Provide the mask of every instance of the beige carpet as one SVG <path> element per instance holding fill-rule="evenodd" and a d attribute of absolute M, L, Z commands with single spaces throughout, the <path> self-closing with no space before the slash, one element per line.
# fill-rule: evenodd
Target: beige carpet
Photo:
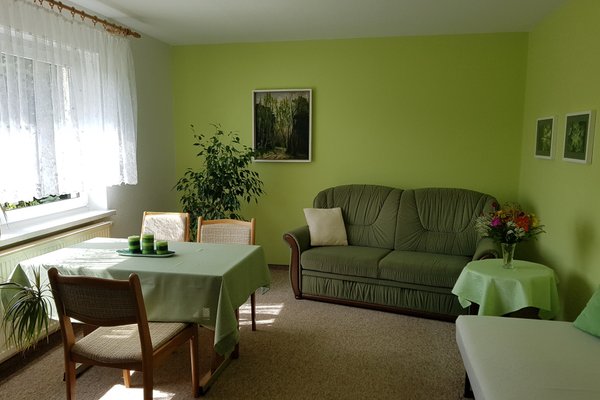
<path fill-rule="evenodd" d="M 287 271 L 280 269 L 272 269 L 273 282 L 271 290 L 263 295 L 257 294 L 257 332 L 252 332 L 249 325 L 249 308 L 246 304 L 241 311 L 241 357 L 231 362 L 204 398 L 212 399 L 462 399 L 464 371 L 455 341 L 454 324 L 450 323 L 304 300 L 295 300 L 289 285 Z M 65 399 L 65 392 L 62 377 L 62 348 L 58 347 L 0 383 L 0 399 Z M 78 379 L 77 387 L 79 400 L 110 399 L 142 399 L 141 378 L 134 376 L 133 383 L 136 387 L 125 389 L 122 385 L 120 370 L 94 367 Z M 188 354 L 185 347 L 156 369 L 154 399 L 192 399 Z"/>

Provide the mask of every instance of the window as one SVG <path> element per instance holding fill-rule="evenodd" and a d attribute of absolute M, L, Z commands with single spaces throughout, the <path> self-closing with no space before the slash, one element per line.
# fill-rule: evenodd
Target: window
<path fill-rule="evenodd" d="M 15 202 L 65 193 L 84 193 L 120 183 L 137 184 L 136 151 L 136 112 L 135 83 L 131 50 L 126 38 L 113 35 L 27 2 L 15 1 L 8 4 L 0 15 L 0 203 Z"/>
<path fill-rule="evenodd" d="M 7 54 L 0 52 L 0 92 L 8 94 L 0 97 L 0 135 L 9 151 L 2 152 L 4 156 L 0 161 L 0 171 L 8 171 L 0 188 L 0 199 L 4 202 L 15 203 L 49 196 L 83 191 L 83 178 L 77 168 L 80 156 L 77 146 L 77 134 L 72 115 L 70 70 L 66 67 Z M 13 98 L 9 93 L 13 86 L 19 90 L 19 103 L 11 104 L 9 100 Z M 10 115 L 18 116 L 18 121 Z"/>

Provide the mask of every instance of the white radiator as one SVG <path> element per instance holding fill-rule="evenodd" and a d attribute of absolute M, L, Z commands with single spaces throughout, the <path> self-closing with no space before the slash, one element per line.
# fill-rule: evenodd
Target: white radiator
<path fill-rule="evenodd" d="M 21 245 L 7 248 L 0 251 L 0 281 L 5 282 L 12 271 L 19 262 L 34 257 L 69 246 L 96 237 L 110 237 L 110 229 L 113 222 L 105 221 L 81 227 Z M 4 329 L 0 329 L 0 363 L 18 352 L 12 347 L 6 347 L 5 342 Z M 51 332 L 55 331 L 59 328 L 56 322 L 51 325 Z M 0 306 L 0 322 L 3 315 L 3 311 Z"/>

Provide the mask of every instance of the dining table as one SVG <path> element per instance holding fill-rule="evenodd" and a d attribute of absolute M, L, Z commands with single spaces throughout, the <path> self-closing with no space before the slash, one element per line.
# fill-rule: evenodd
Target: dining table
<path fill-rule="evenodd" d="M 55 266 L 62 275 L 81 275 L 115 279 L 127 279 L 130 274 L 135 273 L 139 276 L 149 321 L 172 322 L 193 322 L 214 332 L 213 348 L 215 352 L 227 360 L 235 353 L 239 339 L 238 308 L 247 301 L 249 295 L 260 289 L 268 290 L 271 277 L 262 247 L 255 245 L 221 244 L 209 244 L 190 242 L 168 242 L 169 254 L 146 256 L 129 252 L 127 239 L 95 238 L 87 241 L 19 262 L 8 280 L 25 284 L 34 280 L 36 274 L 40 275 L 42 282 L 47 282 L 47 270 Z M 214 367 L 211 375 L 202 380 L 206 391 L 216 373 Z"/>

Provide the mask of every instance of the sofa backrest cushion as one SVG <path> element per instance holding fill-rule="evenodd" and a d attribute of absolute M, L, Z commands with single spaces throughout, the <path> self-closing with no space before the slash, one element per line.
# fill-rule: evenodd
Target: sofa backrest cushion
<path fill-rule="evenodd" d="M 473 256 L 480 236 L 474 228 L 475 219 L 485 212 L 491 212 L 496 201 L 492 196 L 474 191 L 464 189 L 446 188 L 424 188 L 404 191 L 400 202 L 395 239 L 395 250 L 401 250 L 425 252 L 465 256 Z"/>
<path fill-rule="evenodd" d="M 326 208 L 341 207 L 349 245 L 375 247 L 389 249 L 393 249 L 398 209 L 402 190 L 384 186 L 370 185 L 344 185 L 326 189 L 318 193 L 312 205 L 317 208 Z"/>

